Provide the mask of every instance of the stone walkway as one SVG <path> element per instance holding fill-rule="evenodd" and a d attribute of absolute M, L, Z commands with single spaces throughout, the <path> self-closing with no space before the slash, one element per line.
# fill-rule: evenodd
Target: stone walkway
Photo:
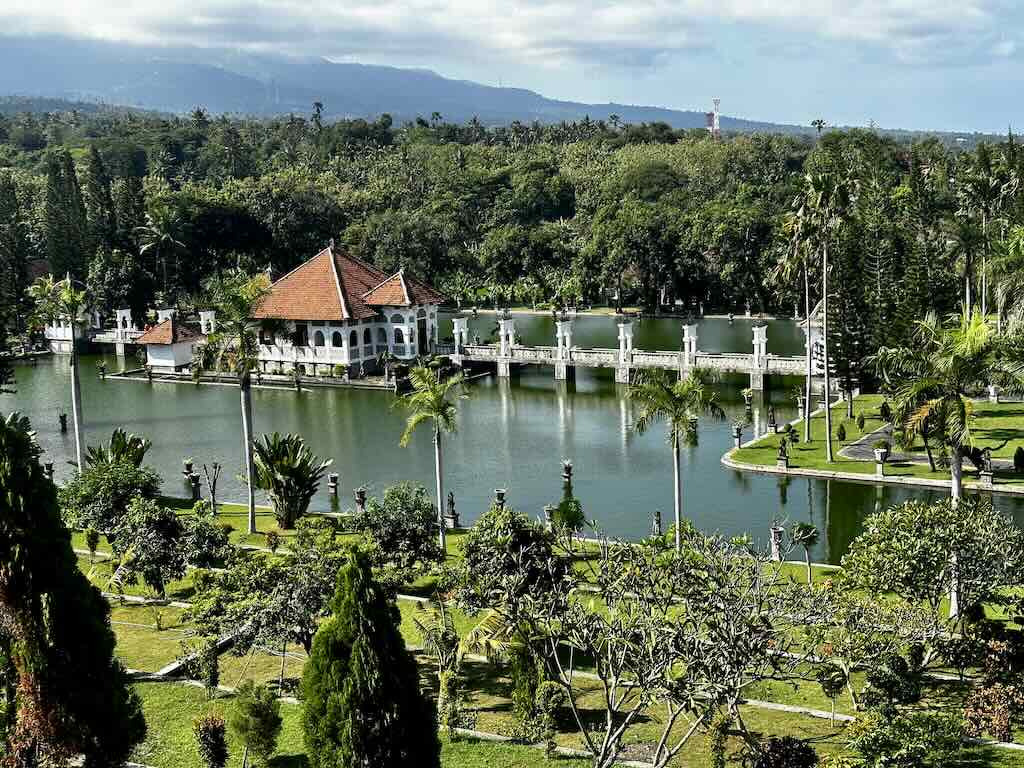
<path fill-rule="evenodd" d="M 860 461 L 874 462 L 874 444 L 880 440 L 888 440 L 892 446 L 892 427 L 887 425 L 863 436 L 853 443 L 841 449 L 838 454 L 844 458 Z M 891 451 L 887 463 L 897 463 L 928 464 L 927 456 L 922 454 Z M 993 468 L 997 471 L 1013 469 L 1013 463 L 1011 459 L 992 458 Z M 965 461 L 965 469 L 972 470 L 973 464 L 969 461 Z M 939 457 L 937 453 L 933 451 L 937 462 Z"/>

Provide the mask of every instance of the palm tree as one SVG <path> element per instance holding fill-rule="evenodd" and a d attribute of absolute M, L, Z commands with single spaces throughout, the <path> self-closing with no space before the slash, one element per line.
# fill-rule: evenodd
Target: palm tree
<path fill-rule="evenodd" d="M 810 270 L 812 266 L 813 256 L 812 250 L 807 247 L 810 239 L 808 230 L 812 223 L 808 217 L 798 217 L 795 212 L 785 220 L 785 227 L 789 234 L 789 245 L 783 250 L 779 261 L 772 271 L 772 278 L 776 283 L 787 284 L 801 277 L 803 284 L 803 292 L 806 330 L 805 359 L 805 383 L 803 395 L 805 400 L 804 431 L 803 439 L 806 444 L 812 442 L 810 413 L 813 374 L 812 351 L 810 341 L 812 317 L 812 309 L 810 293 Z"/>
<path fill-rule="evenodd" d="M 1018 324 L 1024 321 L 1024 226 L 1016 225 L 1010 228 L 1005 241 L 992 261 L 991 268 L 995 283 L 999 319 L 1001 324 L 1004 311 L 1007 311 L 1009 322 Z"/>
<path fill-rule="evenodd" d="M 635 422 L 635 430 L 639 433 L 645 432 L 653 422 L 663 420 L 667 423 L 668 439 L 672 452 L 674 479 L 674 510 L 676 551 L 681 551 L 682 500 L 680 450 L 682 444 L 694 445 L 697 439 L 697 416 L 704 415 L 720 420 L 725 418 L 725 413 L 718 403 L 715 393 L 711 392 L 703 375 L 699 370 L 692 370 L 688 376 L 673 383 L 662 370 L 648 370 L 640 373 L 635 384 L 629 385 L 628 396 L 639 403 L 639 412 Z"/>
<path fill-rule="evenodd" d="M 146 213 L 146 224 L 136 228 L 135 232 L 138 239 L 141 255 L 153 254 L 154 264 L 160 264 L 162 268 L 162 290 L 166 298 L 167 290 L 167 262 L 170 257 L 175 257 L 175 275 L 178 276 L 177 256 L 186 250 L 186 245 L 181 239 L 182 221 L 178 214 L 166 205 L 161 205 Z"/>
<path fill-rule="evenodd" d="M 256 487 L 267 492 L 271 500 L 279 526 L 284 529 L 292 529 L 297 520 L 305 514 L 327 468 L 332 464 L 332 459 L 321 460 L 305 444 L 301 436 L 297 435 L 282 436 L 277 432 L 264 436 L 254 444 L 254 470 Z"/>
<path fill-rule="evenodd" d="M 432 422 L 435 460 L 436 501 L 441 551 L 445 552 L 445 524 L 443 519 L 444 501 L 441 432 L 454 433 L 457 427 L 457 409 L 452 396 L 462 399 L 468 397 L 464 390 L 464 376 L 460 373 L 445 380 L 437 370 L 424 367 L 416 367 L 409 373 L 413 390 L 394 404 L 410 412 L 400 440 L 401 447 L 407 447 L 416 428 L 421 424 L 428 421 Z"/>
<path fill-rule="evenodd" d="M 253 317 L 256 308 L 269 289 L 269 279 L 264 275 L 251 278 L 238 274 L 215 280 L 208 287 L 208 302 L 216 310 L 216 332 L 208 334 L 204 343 L 199 346 L 193 364 L 197 370 L 229 370 L 237 376 L 240 392 L 243 450 L 247 482 L 248 530 L 250 534 L 256 533 L 255 498 L 254 487 L 251 373 L 258 366 L 258 340 Z"/>
<path fill-rule="evenodd" d="M 947 252 L 952 258 L 961 263 L 964 276 L 964 314 L 971 315 L 974 309 L 974 295 L 973 284 L 976 259 L 983 249 L 984 245 L 984 235 L 982 230 L 972 218 L 965 216 L 955 216 L 945 222 Z"/>
<path fill-rule="evenodd" d="M 808 523 L 798 522 L 791 527 L 790 535 L 794 543 L 798 544 L 803 547 L 805 554 L 806 572 L 808 585 L 812 584 L 812 569 L 810 557 L 810 549 L 817 544 L 820 535 L 818 529 L 813 525 Z"/>
<path fill-rule="evenodd" d="M 70 359 L 72 394 L 72 413 L 74 425 L 75 453 L 75 462 L 80 473 L 84 468 L 84 433 L 77 342 L 77 327 L 80 316 L 86 305 L 86 292 L 75 288 L 70 273 L 63 280 L 55 281 L 51 275 L 41 277 L 28 289 L 29 296 L 35 303 L 34 324 L 40 325 L 66 319 L 70 328 Z"/>
<path fill-rule="evenodd" d="M 847 178 L 839 178 L 832 174 L 807 174 L 804 179 L 804 187 L 794 203 L 794 216 L 801 224 L 797 231 L 805 247 L 819 249 L 821 254 L 822 306 L 822 330 L 825 406 L 826 459 L 830 463 L 834 461 L 832 439 L 830 397 L 831 391 L 828 328 L 828 300 L 829 246 L 845 223 L 853 200 L 854 182 Z"/>
<path fill-rule="evenodd" d="M 951 495 L 955 504 L 962 497 L 962 460 L 966 452 L 974 448 L 972 397 L 994 382 L 1012 391 L 1024 392 L 1024 362 L 1003 337 L 997 335 L 981 313 L 976 309 L 972 314 L 956 315 L 944 326 L 932 312 L 925 320 L 918 321 L 913 345 L 901 348 L 883 348 L 870 358 L 883 381 L 892 394 L 895 425 L 903 432 L 902 441 L 909 444 L 922 430 L 942 438 L 950 452 Z"/>
<path fill-rule="evenodd" d="M 817 129 L 817 133 L 819 137 L 826 126 L 827 125 L 825 120 L 821 118 L 818 118 L 810 122 L 811 126 Z"/>

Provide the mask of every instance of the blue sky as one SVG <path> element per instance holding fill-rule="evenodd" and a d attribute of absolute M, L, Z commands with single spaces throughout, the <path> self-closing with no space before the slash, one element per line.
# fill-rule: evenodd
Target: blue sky
<path fill-rule="evenodd" d="M 179 45 L 183 44 L 324 56 L 332 59 L 430 68 L 446 76 L 530 88 L 550 97 L 593 102 L 610 101 L 704 110 L 717 95 L 727 115 L 801 124 L 822 116 L 828 123 L 954 130 L 1001 131 L 1024 124 L 1024 3 L 1001 0 L 640 0 L 198 0 L 172 3 L 161 0 L 2 0 L 0 22 L 7 33 L 55 33 L 95 39 Z"/>

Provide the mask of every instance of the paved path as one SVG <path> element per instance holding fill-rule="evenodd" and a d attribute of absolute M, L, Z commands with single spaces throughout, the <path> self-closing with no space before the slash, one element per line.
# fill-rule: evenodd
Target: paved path
<path fill-rule="evenodd" d="M 892 445 L 892 425 L 887 425 L 863 436 L 853 443 L 841 449 L 838 454 L 844 458 L 860 461 L 874 462 L 874 444 L 880 440 L 888 440 Z M 922 454 L 891 451 L 887 463 L 907 463 L 924 465 L 928 463 L 927 456 Z M 1011 459 L 993 458 L 991 463 L 996 471 L 1013 470 L 1013 463 Z M 973 464 L 969 460 L 964 462 L 967 469 L 973 468 Z"/>

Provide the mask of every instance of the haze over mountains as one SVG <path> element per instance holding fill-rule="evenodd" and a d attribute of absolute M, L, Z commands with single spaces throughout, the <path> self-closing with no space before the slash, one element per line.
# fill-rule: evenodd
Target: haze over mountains
<path fill-rule="evenodd" d="M 663 121 L 677 128 L 704 128 L 705 112 L 616 104 L 588 104 L 548 99 L 533 91 L 445 78 L 429 70 L 332 62 L 322 58 L 240 54 L 229 50 L 161 48 L 53 37 L 0 37 L 0 95 L 53 96 L 181 113 L 200 105 L 215 113 L 225 112 L 259 116 L 293 113 L 308 115 L 315 100 L 323 103 L 325 118 L 374 117 L 387 112 L 398 122 L 438 112 L 449 122 L 466 122 L 475 116 L 484 124 L 506 124 L 515 120 L 550 122 L 609 118 L 612 114 L 629 123 Z M 806 134 L 811 128 L 723 117 L 722 128 L 727 131 L 771 131 Z M 710 104 L 712 94 L 693 93 L 694 105 Z"/>

